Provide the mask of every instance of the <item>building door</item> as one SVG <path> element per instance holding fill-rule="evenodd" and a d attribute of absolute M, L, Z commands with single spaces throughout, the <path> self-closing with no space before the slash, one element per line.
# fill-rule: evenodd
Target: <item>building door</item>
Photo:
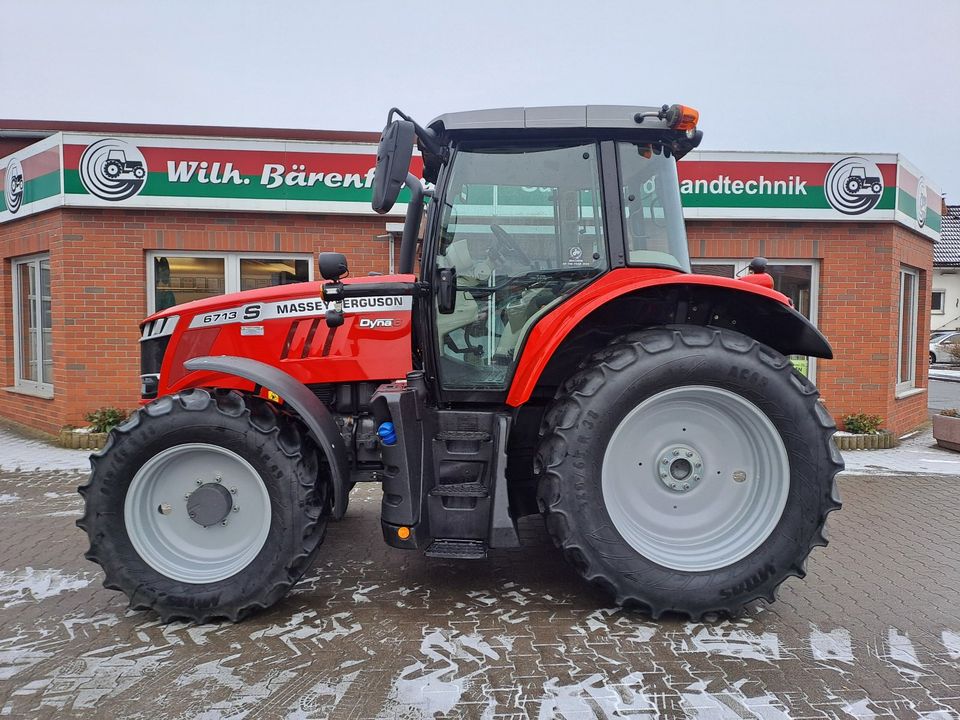
<path fill-rule="evenodd" d="M 775 289 L 789 297 L 798 311 L 816 325 L 817 319 L 819 288 L 819 262 L 810 260 L 772 260 L 767 267 L 767 272 L 773 277 Z M 730 278 L 746 275 L 750 260 L 710 260 L 692 260 L 693 272 Z M 815 371 L 816 359 L 794 354 L 790 359 L 798 370 L 815 382 Z"/>

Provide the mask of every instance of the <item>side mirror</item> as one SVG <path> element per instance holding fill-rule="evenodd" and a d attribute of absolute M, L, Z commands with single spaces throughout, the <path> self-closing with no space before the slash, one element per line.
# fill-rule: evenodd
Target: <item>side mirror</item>
<path fill-rule="evenodd" d="M 343 254 L 334 252 L 321 252 L 319 255 L 319 268 L 321 276 L 327 280 L 335 282 L 348 272 L 348 266 L 346 258 Z"/>
<path fill-rule="evenodd" d="M 392 209 L 408 174 L 416 137 L 414 123 L 406 120 L 393 120 L 384 128 L 378 145 L 372 202 L 372 208 L 379 214 L 387 213 Z"/>

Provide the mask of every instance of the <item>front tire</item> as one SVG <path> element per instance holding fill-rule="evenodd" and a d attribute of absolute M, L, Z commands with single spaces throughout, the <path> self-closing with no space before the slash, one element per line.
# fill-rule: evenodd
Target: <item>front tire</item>
<path fill-rule="evenodd" d="M 296 420 L 268 401 L 234 392 L 194 389 L 153 401 L 112 432 L 104 449 L 91 458 L 93 469 L 89 482 L 79 489 L 85 500 L 85 514 L 76 524 L 87 532 L 91 546 L 85 557 L 103 566 L 105 587 L 125 592 L 133 609 L 153 609 L 165 621 L 179 618 L 201 622 L 223 617 L 235 622 L 278 601 L 308 569 L 324 537 L 329 507 L 329 483 L 319 469 L 317 451 Z"/>
<path fill-rule="evenodd" d="M 538 498 L 551 536 L 581 575 L 610 592 L 618 604 L 639 606 L 657 617 L 669 610 L 697 619 L 708 613 L 735 615 L 749 602 L 761 598 L 773 603 L 777 586 L 791 575 L 803 577 L 805 561 L 813 546 L 827 544 L 822 530 L 828 513 L 841 507 L 833 477 L 844 466 L 833 442 L 834 422 L 818 401 L 817 389 L 794 369 L 787 358 L 739 333 L 711 328 L 682 326 L 645 330 L 622 338 L 589 358 L 561 388 L 545 416 L 535 465 L 540 479 Z"/>

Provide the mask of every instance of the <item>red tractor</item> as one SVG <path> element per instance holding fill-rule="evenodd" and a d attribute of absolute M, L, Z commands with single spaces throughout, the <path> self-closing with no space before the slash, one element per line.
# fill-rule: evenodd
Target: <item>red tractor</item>
<path fill-rule="evenodd" d="M 124 591 L 134 608 L 153 609 L 164 619 L 237 619 L 277 602 L 312 564 L 330 521 L 344 517 L 351 489 L 361 481 L 382 485 L 381 528 L 387 544 L 441 558 L 484 558 L 489 550 L 518 546 L 517 518 L 541 512 L 552 537 L 576 571 L 624 605 L 689 616 L 732 615 L 757 598 L 773 601 L 776 587 L 790 575 L 801 576 L 811 547 L 826 544 L 822 531 L 828 513 L 840 507 L 834 480 L 843 463 L 831 440 L 835 427 L 813 384 L 793 368 L 787 355 L 831 358 L 829 342 L 781 294 L 765 286 L 691 273 L 675 162 L 700 143 L 696 111 L 677 105 L 662 108 L 615 106 L 520 108 L 444 114 L 425 127 L 392 109 L 378 148 L 373 208 L 389 212 L 405 184 L 409 195 L 397 276 L 347 278 L 347 260 L 337 252 L 319 255 L 321 281 L 287 285 L 200 300 L 157 312 L 142 323 L 142 408 L 112 432 L 104 450 L 93 457 L 81 526 L 91 539 L 87 557 L 103 566 L 106 587 Z M 429 190 L 409 170 L 414 144 L 420 148 Z M 425 198 L 429 198 L 418 273 L 415 262 Z"/>

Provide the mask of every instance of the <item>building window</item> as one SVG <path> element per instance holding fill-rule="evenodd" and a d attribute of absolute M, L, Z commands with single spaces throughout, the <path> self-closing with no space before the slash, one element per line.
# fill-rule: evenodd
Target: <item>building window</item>
<path fill-rule="evenodd" d="M 932 290 L 931 309 L 931 314 L 945 314 L 945 290 Z"/>
<path fill-rule="evenodd" d="M 774 289 L 786 295 L 793 301 L 795 309 L 816 325 L 818 317 L 819 277 L 819 262 L 810 260 L 792 260 L 770 259 L 766 271 L 774 278 Z M 730 278 L 741 277 L 747 273 L 750 259 L 727 260 L 702 259 L 693 261 L 692 268 L 694 273 Z M 816 370 L 816 358 L 800 355 L 791 355 L 790 359 L 796 369 L 811 380 L 815 382 Z"/>
<path fill-rule="evenodd" d="M 49 256 L 44 255 L 14 261 L 12 265 L 13 279 L 15 382 L 16 389 L 43 395 L 53 395 L 52 360 L 52 335 Z"/>
<path fill-rule="evenodd" d="M 227 293 L 311 280 L 313 276 L 313 264 L 311 255 L 218 253 L 150 252 L 147 258 L 148 288 L 148 314 L 183 303 Z"/>
<path fill-rule="evenodd" d="M 918 271 L 901 265 L 900 276 L 899 318 L 897 391 L 909 389 L 915 387 L 916 345 L 917 324 L 918 316 L 918 298 L 919 276 Z"/>

